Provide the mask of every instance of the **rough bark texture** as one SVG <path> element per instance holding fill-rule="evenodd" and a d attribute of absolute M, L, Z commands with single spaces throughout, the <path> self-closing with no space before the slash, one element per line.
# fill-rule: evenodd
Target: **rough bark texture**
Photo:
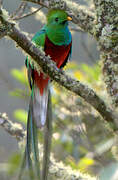
<path fill-rule="evenodd" d="M 96 35 L 98 39 L 99 48 L 101 53 L 101 58 L 103 62 L 103 70 L 104 80 L 106 84 L 107 90 L 110 96 L 112 97 L 113 103 L 117 108 L 118 106 L 118 1 L 116 0 L 106 0 L 108 1 L 102 0 L 94 0 L 95 6 L 96 7 L 97 23 L 95 29 L 96 27 Z"/>
<path fill-rule="evenodd" d="M 1 114 L 0 112 L 0 126 L 2 126 L 5 130 L 6 131 L 11 135 L 15 137 L 17 140 L 21 140 L 25 137 L 26 133 L 24 132 L 23 128 L 20 124 L 16 123 L 14 123 L 8 119 L 7 115 L 5 113 Z"/>

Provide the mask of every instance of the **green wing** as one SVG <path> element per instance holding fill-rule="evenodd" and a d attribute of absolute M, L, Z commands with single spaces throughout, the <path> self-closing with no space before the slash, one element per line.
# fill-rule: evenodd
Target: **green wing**
<path fill-rule="evenodd" d="M 36 46 L 37 47 L 42 47 L 44 49 L 46 34 L 46 26 L 44 26 L 40 31 L 36 33 L 32 39 L 32 43 L 33 41 Z M 31 60 L 27 55 L 25 62 L 25 64 L 28 70 L 28 79 L 30 86 L 31 90 L 32 89 L 33 81 L 32 76 L 34 67 L 32 63 L 31 64 Z"/>
<path fill-rule="evenodd" d="M 40 47 L 44 48 L 45 42 L 46 32 L 45 27 L 43 28 L 38 32 L 36 33 L 32 39 L 32 41 L 37 45 L 35 46 Z"/>
<path fill-rule="evenodd" d="M 40 31 L 36 33 L 32 39 L 32 43 L 33 41 L 37 48 L 38 47 L 42 47 L 44 49 L 46 34 L 46 30 L 45 25 Z M 27 55 L 25 62 L 26 67 L 28 68 L 29 66 L 29 62 L 30 64 L 29 60 L 30 61 Z"/>

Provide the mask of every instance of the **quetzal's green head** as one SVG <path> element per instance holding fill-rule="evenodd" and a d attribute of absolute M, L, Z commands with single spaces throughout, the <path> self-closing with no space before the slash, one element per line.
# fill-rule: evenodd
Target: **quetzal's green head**
<path fill-rule="evenodd" d="M 63 45 L 68 44 L 70 43 L 72 38 L 71 39 L 71 34 L 68 28 L 68 21 L 69 21 L 73 19 L 70 17 L 69 18 L 67 14 L 64 10 L 54 9 L 52 10 L 50 10 L 47 15 L 47 22 L 46 29 L 46 33 L 48 37 L 54 44 L 59 45 Z"/>
<path fill-rule="evenodd" d="M 50 10 L 47 15 L 47 25 L 55 28 L 64 28 L 68 25 L 68 21 L 72 20 L 72 18 L 68 16 L 66 12 L 64 10 L 52 9 L 54 10 Z"/>

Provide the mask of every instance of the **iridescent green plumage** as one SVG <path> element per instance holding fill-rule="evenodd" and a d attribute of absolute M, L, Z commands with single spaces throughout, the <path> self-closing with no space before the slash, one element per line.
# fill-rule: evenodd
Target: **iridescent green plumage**
<path fill-rule="evenodd" d="M 39 168 L 39 160 L 38 143 L 38 139 L 37 135 L 39 126 L 40 128 L 44 126 L 46 122 L 46 125 L 49 132 L 46 133 L 49 135 L 47 138 L 45 136 L 45 148 L 50 149 L 50 139 L 51 130 L 52 129 L 47 127 L 51 127 L 48 122 L 50 118 L 48 116 L 47 121 L 47 123 L 46 120 L 47 110 L 47 106 L 49 109 L 48 102 L 49 98 L 48 95 L 49 81 L 50 83 L 49 77 L 44 75 L 43 72 L 37 72 L 34 65 L 30 63 L 33 62 L 27 57 L 25 62 L 28 72 L 28 77 L 30 86 L 32 91 L 31 96 L 28 115 L 27 130 L 27 142 L 26 146 L 24 159 L 21 170 L 20 175 L 20 179 L 22 174 L 22 173 L 26 164 L 27 164 L 30 171 L 30 179 L 37 180 L 41 179 L 41 174 Z M 52 10 L 48 12 L 47 19 L 47 23 L 40 31 L 36 33 L 32 40 L 35 44 L 38 47 L 42 47 L 46 54 L 46 55 L 50 55 L 52 59 L 56 63 L 58 68 L 62 68 L 66 63 L 71 54 L 72 39 L 71 34 L 68 28 L 68 17 L 64 10 Z M 47 178 L 48 164 L 49 160 L 46 154 L 46 152 L 49 156 L 49 152 L 45 150 L 44 152 L 45 158 L 44 156 L 43 174 L 42 180 L 47 180 Z M 48 115 L 50 114 L 48 111 Z"/>
<path fill-rule="evenodd" d="M 67 16 L 68 17 L 66 12 L 63 10 L 53 9 L 49 11 L 47 15 L 47 24 L 50 24 L 55 18 L 59 18 L 60 21 L 67 20 Z"/>

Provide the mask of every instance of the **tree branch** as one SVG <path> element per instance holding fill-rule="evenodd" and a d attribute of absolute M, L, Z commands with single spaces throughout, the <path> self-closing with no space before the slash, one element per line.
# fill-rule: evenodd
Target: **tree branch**
<path fill-rule="evenodd" d="M 7 23 L 7 20 L 6 22 L 3 20 L 5 19 L 0 16 L 0 39 L 7 35 L 11 30 L 14 25 L 13 23 Z M 0 14 L 2 14 L 2 10 L 0 8 Z M 5 13 L 6 13 L 6 12 L 5 11 Z"/>
<path fill-rule="evenodd" d="M 43 0 L 39 1 L 35 0 L 23 0 L 25 1 L 35 3 L 47 8 L 55 8 L 64 9 L 67 13 L 68 15 L 72 17 L 72 22 L 76 24 L 84 30 L 84 31 L 88 32 L 93 35 L 94 34 L 93 30 L 95 17 L 95 13 L 94 15 L 91 11 L 87 10 L 84 6 L 81 6 L 74 2 L 71 2 L 67 0 L 62 0 L 58 1 L 58 0 L 57 1 L 53 0 Z"/>
<path fill-rule="evenodd" d="M 40 49 L 36 48 L 36 47 L 23 33 L 13 26 L 9 33 L 9 37 L 15 41 L 18 45 L 20 47 L 28 54 L 33 58 L 33 62 L 34 62 L 38 72 L 40 68 L 40 66 L 44 73 L 49 75 L 51 79 L 57 82 L 64 87 L 77 95 L 81 97 L 87 102 L 90 104 L 98 111 L 105 121 L 109 122 L 110 126 L 111 124 L 114 131 L 117 130 L 116 124 L 114 122 L 114 115 L 113 115 L 111 110 L 107 107 L 103 100 L 95 93 L 93 89 L 89 88 L 88 86 L 81 83 L 81 82 L 74 79 L 65 74 L 65 72 L 57 68 L 56 66 L 49 56 L 45 56 L 45 53 Z M 4 25 L 8 26 L 10 23 L 3 18 L 2 14 L 1 13 L 0 20 L 3 24 Z"/>
<path fill-rule="evenodd" d="M 41 7 L 37 9 L 32 12 L 30 12 L 26 14 L 19 16 L 19 15 L 13 18 L 13 20 L 18 20 L 31 16 L 35 14 L 44 7 Z"/>
<path fill-rule="evenodd" d="M 8 31 L 9 33 L 9 28 L 7 27 L 6 29 L 6 27 L 2 25 L 2 27 L 0 24 L 0 39 L 7 35 Z M 10 25 L 10 27 L 11 27 L 11 26 Z"/>
<path fill-rule="evenodd" d="M 18 140 L 22 140 L 25 136 L 26 135 L 25 131 L 24 131 L 22 126 L 20 125 L 22 124 L 17 123 L 13 123 L 13 122 L 9 120 L 6 114 L 7 113 L 0 113 L 0 126 L 2 126 L 5 130 L 6 131 L 11 135 L 17 139 Z"/>
<path fill-rule="evenodd" d="M 111 1 L 99 0 L 94 0 L 95 5 L 96 9 L 97 23 L 95 28 L 96 28 L 99 46 L 99 48 L 101 52 L 101 59 L 103 62 L 103 74 L 104 80 L 106 84 L 107 88 L 107 90 L 112 99 L 113 104 L 117 107 L 118 107 L 118 12 L 118 1 L 116 0 Z"/>
<path fill-rule="evenodd" d="M 25 10 L 25 9 L 27 5 L 27 3 L 25 2 L 21 2 L 21 3 L 17 9 L 16 8 L 15 12 L 13 12 L 10 16 L 10 18 L 15 18 L 15 17 L 18 13 L 20 17 L 21 16 Z"/>

